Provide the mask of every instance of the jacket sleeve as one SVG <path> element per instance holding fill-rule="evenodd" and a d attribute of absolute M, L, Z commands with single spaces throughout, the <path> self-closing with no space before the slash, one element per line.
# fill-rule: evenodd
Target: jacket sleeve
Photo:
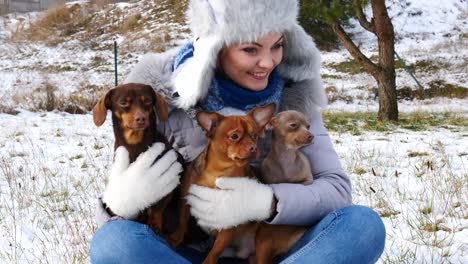
<path fill-rule="evenodd" d="M 351 204 L 351 186 L 349 178 L 342 168 L 338 155 L 334 149 L 330 138 L 327 131 L 324 126 L 320 112 L 315 111 L 311 119 L 311 131 L 315 137 L 313 144 L 303 148 L 302 151 L 309 159 L 314 180 L 312 184 L 308 185 L 283 183 L 271 185 L 278 201 L 277 206 L 277 215 L 269 222 L 273 224 L 311 225 L 316 223 L 328 214 L 336 210 Z"/>

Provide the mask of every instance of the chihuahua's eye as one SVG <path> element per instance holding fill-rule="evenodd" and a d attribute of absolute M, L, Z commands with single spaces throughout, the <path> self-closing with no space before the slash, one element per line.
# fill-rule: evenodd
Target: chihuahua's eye
<path fill-rule="evenodd" d="M 236 133 L 234 133 L 230 135 L 230 139 L 234 141 L 237 141 L 239 139 L 239 135 Z"/>
<path fill-rule="evenodd" d="M 295 129 L 299 126 L 295 123 L 290 123 L 289 126 L 290 128 Z"/>
<path fill-rule="evenodd" d="M 308 123 L 306 126 L 307 130 L 311 129 L 310 128 L 310 125 Z"/>
<path fill-rule="evenodd" d="M 125 108 L 130 106 L 130 103 L 126 101 L 122 101 L 124 100 L 118 102 L 118 104 L 119 106 Z"/>

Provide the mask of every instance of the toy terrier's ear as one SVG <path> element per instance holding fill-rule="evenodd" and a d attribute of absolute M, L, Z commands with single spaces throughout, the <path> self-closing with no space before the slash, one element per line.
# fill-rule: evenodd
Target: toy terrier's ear
<path fill-rule="evenodd" d="M 205 112 L 201 111 L 196 114 L 196 118 L 199 124 L 206 133 L 206 137 L 211 137 L 214 133 L 221 120 L 225 117 L 215 112 Z"/>
<path fill-rule="evenodd" d="M 165 98 L 160 94 L 156 92 L 155 93 L 156 102 L 154 106 L 154 110 L 159 120 L 164 122 L 168 120 L 168 115 L 169 109 L 168 104 Z"/>
<path fill-rule="evenodd" d="M 107 113 L 107 109 L 111 109 L 110 98 L 112 94 L 113 90 L 114 89 L 111 89 L 102 97 L 101 98 L 93 108 L 93 120 L 96 126 L 98 126 L 98 127 L 102 125 L 106 119 Z"/>

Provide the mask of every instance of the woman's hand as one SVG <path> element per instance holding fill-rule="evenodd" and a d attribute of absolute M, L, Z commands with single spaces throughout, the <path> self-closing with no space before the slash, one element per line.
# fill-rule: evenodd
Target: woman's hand
<path fill-rule="evenodd" d="M 261 221 L 270 217 L 272 209 L 272 204 L 274 200 L 271 187 L 260 183 L 256 180 L 245 177 L 224 177 L 216 180 L 216 185 L 220 189 L 214 189 L 193 184 L 189 190 L 189 194 L 187 197 L 187 201 L 191 208 L 191 213 L 197 220 L 200 226 L 218 230 L 233 227 L 251 221 Z"/>
<path fill-rule="evenodd" d="M 103 197 L 103 201 L 114 213 L 127 219 L 133 219 L 137 217 L 140 212 L 158 201 L 176 188 L 180 181 L 179 173 L 182 171 L 182 165 L 177 160 L 177 155 L 174 150 L 170 150 L 157 160 L 156 159 L 165 149 L 164 143 L 156 143 L 146 151 L 138 156 L 135 162 L 130 164 L 128 151 L 123 147 L 119 147 L 116 151 L 115 158 Z"/>

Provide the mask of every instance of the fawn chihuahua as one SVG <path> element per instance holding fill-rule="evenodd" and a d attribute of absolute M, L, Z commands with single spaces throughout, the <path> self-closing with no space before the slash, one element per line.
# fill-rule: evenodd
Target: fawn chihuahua
<path fill-rule="evenodd" d="M 265 106 L 255 108 L 244 116 L 224 116 L 217 113 L 199 112 L 196 116 L 198 122 L 208 137 L 208 143 L 204 150 L 189 166 L 182 181 L 182 194 L 184 198 L 187 193 L 191 184 L 196 184 L 212 188 L 216 188 L 215 180 L 220 177 L 236 177 L 243 176 L 252 177 L 253 175 L 249 162 L 260 155 L 257 146 L 258 136 L 264 134 L 264 128 L 274 114 L 275 104 L 269 104 Z M 240 225 L 236 227 L 220 230 L 209 230 L 216 238 L 214 244 L 204 262 L 206 264 L 215 263 L 224 249 L 230 245 L 237 248 L 238 255 L 244 253 L 245 257 L 254 252 L 254 236 L 258 223 L 253 222 Z M 179 229 L 169 237 L 170 244 L 177 245 L 182 240 L 186 232 L 187 223 L 190 213 L 189 205 L 185 203 L 180 207 Z M 247 244 L 246 240 L 251 240 Z"/>
<path fill-rule="evenodd" d="M 304 115 L 299 112 L 290 110 L 281 112 L 273 118 L 267 126 L 267 129 L 272 129 L 272 145 L 270 151 L 262 162 L 261 167 L 261 174 L 263 182 L 268 184 L 277 183 L 292 183 L 311 184 L 313 180 L 309 162 L 306 156 L 299 151 L 300 148 L 311 143 L 313 139 L 313 135 L 309 131 L 310 126 Z M 297 242 L 308 229 L 308 227 L 287 225 L 276 225 L 260 223 L 256 235 L 255 248 L 256 246 L 256 259 L 257 263 L 273 263 L 275 257 L 279 255 L 284 254 Z"/>

